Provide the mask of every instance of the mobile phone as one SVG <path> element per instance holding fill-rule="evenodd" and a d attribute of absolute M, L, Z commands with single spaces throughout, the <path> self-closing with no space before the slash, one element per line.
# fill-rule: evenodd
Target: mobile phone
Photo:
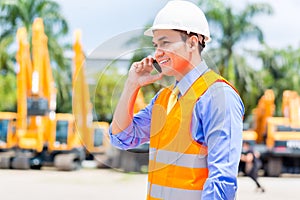
<path fill-rule="evenodd" d="M 156 60 L 154 60 L 153 63 L 154 68 L 160 73 L 162 72 L 162 70 L 160 66 Z"/>

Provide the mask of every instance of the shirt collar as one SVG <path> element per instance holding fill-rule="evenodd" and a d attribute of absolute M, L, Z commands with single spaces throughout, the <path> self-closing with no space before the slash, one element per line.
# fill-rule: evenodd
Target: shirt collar
<path fill-rule="evenodd" d="M 194 82 L 208 70 L 208 67 L 204 60 L 199 64 L 199 65 L 194 68 L 183 77 L 176 85 L 179 89 L 181 95 L 184 95 Z"/>

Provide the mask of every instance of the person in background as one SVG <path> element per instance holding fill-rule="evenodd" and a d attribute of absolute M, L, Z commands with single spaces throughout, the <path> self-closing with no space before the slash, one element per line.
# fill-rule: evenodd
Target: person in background
<path fill-rule="evenodd" d="M 244 106 L 237 92 L 231 84 L 208 67 L 202 58 L 201 54 L 207 43 L 211 40 L 208 23 L 204 14 L 199 7 L 188 1 L 173 0 L 167 3 L 156 16 L 153 25 L 144 34 L 151 37 L 155 48 L 154 58 L 150 56 L 132 64 L 122 93 L 114 113 L 113 120 L 110 127 L 110 138 L 113 145 L 124 150 L 137 147 L 139 145 L 150 141 L 149 154 L 148 181 L 147 199 L 180 200 L 184 199 L 193 200 L 234 200 L 237 189 L 237 176 L 242 144 L 242 121 L 244 113 Z M 133 116 L 134 105 L 139 89 L 162 78 L 164 76 L 173 76 L 177 80 L 174 84 L 159 91 L 144 109 Z M 152 74 L 154 59 L 160 65 L 162 72 L 157 74 Z"/>
<path fill-rule="evenodd" d="M 249 177 L 256 183 L 257 189 L 261 191 L 261 192 L 265 192 L 265 190 L 258 181 L 258 171 L 261 165 L 261 163 L 257 155 L 256 155 L 249 142 L 244 141 L 243 143 L 242 150 L 241 161 L 240 165 L 241 167 L 241 171 L 246 174 L 245 175 Z"/>

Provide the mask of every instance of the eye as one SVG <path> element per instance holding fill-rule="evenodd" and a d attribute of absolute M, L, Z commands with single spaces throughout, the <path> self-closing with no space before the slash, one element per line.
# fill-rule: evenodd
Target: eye
<path fill-rule="evenodd" d="M 169 41 L 162 41 L 162 45 L 164 46 L 170 43 Z"/>
<path fill-rule="evenodd" d="M 153 41 L 153 47 L 156 48 L 164 48 L 168 46 L 171 42 L 167 40 L 162 40 L 157 43 L 154 43 Z"/>

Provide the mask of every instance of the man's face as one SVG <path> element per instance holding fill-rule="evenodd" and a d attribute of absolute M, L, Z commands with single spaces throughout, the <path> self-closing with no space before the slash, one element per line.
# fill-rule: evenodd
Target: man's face
<path fill-rule="evenodd" d="M 156 49 L 155 54 L 155 58 L 160 65 L 162 69 L 162 74 L 170 76 L 175 76 L 177 80 L 181 79 L 180 77 L 184 76 L 190 69 L 190 52 L 186 49 L 188 49 L 187 42 L 183 41 L 180 32 L 173 30 L 155 30 L 153 38 L 153 44 Z"/>

